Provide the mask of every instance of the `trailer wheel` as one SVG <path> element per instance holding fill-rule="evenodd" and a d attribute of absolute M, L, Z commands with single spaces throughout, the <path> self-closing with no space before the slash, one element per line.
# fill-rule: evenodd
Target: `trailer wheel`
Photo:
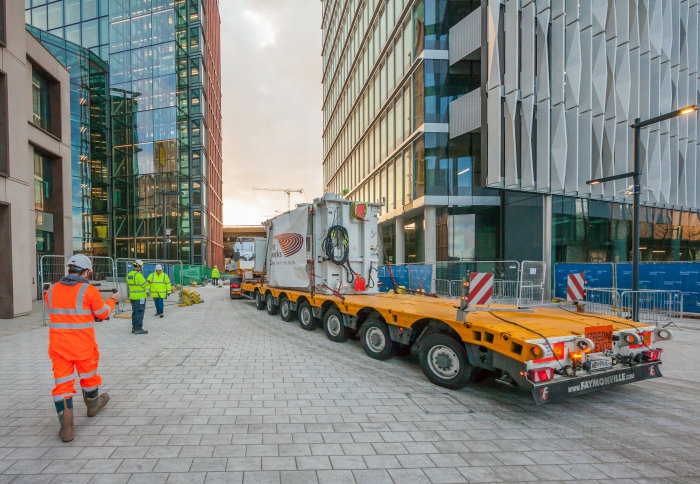
<path fill-rule="evenodd" d="M 298 318 L 301 328 L 308 331 L 312 331 L 316 329 L 317 325 L 317 320 L 314 318 L 312 309 L 310 304 L 305 301 L 299 306 L 298 313 Z"/>
<path fill-rule="evenodd" d="M 262 293 L 256 291 L 255 296 L 255 301 L 256 309 L 261 310 L 265 309 L 266 305 L 265 303 L 265 299 Z"/>
<path fill-rule="evenodd" d="M 343 317 L 340 311 L 335 308 L 331 308 L 324 314 L 324 330 L 329 340 L 339 343 L 346 341 L 349 335 L 346 327 L 343 322 Z"/>
<path fill-rule="evenodd" d="M 440 386 L 450 389 L 460 389 L 469 383 L 473 368 L 469 363 L 466 351 L 462 344 L 448 335 L 437 333 L 426 337 L 422 344 L 419 359 L 422 370 L 430 381 Z"/>
<path fill-rule="evenodd" d="M 360 338 L 363 349 L 369 357 L 379 360 L 386 360 L 391 358 L 394 344 L 391 339 L 387 325 L 377 319 L 370 317 L 362 326 L 360 330 Z"/>
<path fill-rule="evenodd" d="M 266 309 L 269 315 L 275 315 L 279 312 L 279 308 L 274 302 L 274 298 L 271 293 L 268 292 L 266 295 L 265 300 Z"/>
<path fill-rule="evenodd" d="M 291 304 L 289 300 L 286 296 L 281 296 L 279 304 L 279 310 L 281 319 L 286 322 L 289 322 L 295 319 L 296 315 L 294 311 L 291 308 Z"/>

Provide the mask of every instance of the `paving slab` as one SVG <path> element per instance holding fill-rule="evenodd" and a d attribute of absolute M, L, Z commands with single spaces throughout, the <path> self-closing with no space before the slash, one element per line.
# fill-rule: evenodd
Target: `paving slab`
<path fill-rule="evenodd" d="M 229 299 L 226 288 L 199 288 L 206 303 L 190 307 L 166 306 L 166 318 L 145 317 L 146 336 L 131 335 L 129 320 L 115 319 L 97 324 L 96 333 L 101 355 L 99 371 L 112 401 L 98 417 L 86 419 L 83 399 L 76 399 L 76 440 L 62 444 L 51 396 L 53 381 L 46 349 L 49 331 L 30 317 L 14 322 L 10 330 L 0 329 L 0 482 L 178 483 L 332 482 L 413 483 L 526 481 L 667 482 L 700 482 L 700 386 L 696 381 L 700 370 L 700 321 L 682 321 L 673 340 L 664 344 L 663 378 L 636 383 L 541 406 L 534 405 L 528 393 L 486 381 L 452 392 L 429 383 L 412 357 L 379 362 L 366 357 L 356 339 L 340 344 L 329 341 L 321 330 L 310 332 L 256 309 L 251 301 Z"/>

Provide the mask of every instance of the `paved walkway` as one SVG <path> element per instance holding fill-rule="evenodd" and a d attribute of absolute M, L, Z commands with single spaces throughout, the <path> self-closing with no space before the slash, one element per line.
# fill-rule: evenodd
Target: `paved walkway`
<path fill-rule="evenodd" d="M 310 333 L 257 310 L 249 301 L 229 301 L 226 288 L 203 288 L 204 304 L 188 308 L 166 307 L 166 319 L 155 319 L 149 310 L 144 327 L 152 332 L 145 336 L 130 335 L 130 320 L 116 319 L 100 324 L 96 332 L 102 356 L 100 370 L 112 402 L 98 417 L 86 419 L 82 402 L 76 400 L 76 439 L 68 444 L 61 443 L 50 393 L 53 385 L 50 361 L 47 356 L 47 329 L 41 328 L 0 338 L 0 482 L 171 482 L 426 483 L 524 481 L 695 482 L 700 478 L 700 356 L 700 324 L 688 323 L 665 348 L 664 378 L 633 384 L 537 408 L 523 391 L 483 382 L 454 393 L 428 383 L 415 361 L 399 358 L 383 363 L 367 358 L 357 342 L 331 343 L 320 330 Z"/>

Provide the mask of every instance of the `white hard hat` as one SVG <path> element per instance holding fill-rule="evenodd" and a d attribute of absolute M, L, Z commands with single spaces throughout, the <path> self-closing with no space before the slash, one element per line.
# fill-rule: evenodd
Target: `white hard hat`
<path fill-rule="evenodd" d="M 157 271 L 161 271 L 163 270 L 163 266 L 161 264 L 157 264 L 155 267 L 156 272 Z"/>
<path fill-rule="evenodd" d="M 144 264 L 142 260 L 138 259 L 139 260 L 135 260 L 134 265 L 137 266 L 141 266 L 141 268 Z"/>
<path fill-rule="evenodd" d="M 66 266 L 72 266 L 76 268 L 84 270 L 87 269 L 92 270 L 92 263 L 90 259 L 86 256 L 82 254 L 75 254 L 68 259 Z"/>

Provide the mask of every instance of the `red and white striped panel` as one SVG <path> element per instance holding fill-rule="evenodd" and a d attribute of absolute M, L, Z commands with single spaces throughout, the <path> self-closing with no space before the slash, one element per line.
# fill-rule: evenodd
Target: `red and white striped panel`
<path fill-rule="evenodd" d="M 479 273 L 473 272 L 471 274 L 469 298 L 470 304 L 483 305 L 488 305 L 492 303 L 493 288 L 494 274 L 490 273 Z"/>
<path fill-rule="evenodd" d="M 585 300 L 585 272 L 568 275 L 567 280 L 567 301 L 581 301 Z"/>

